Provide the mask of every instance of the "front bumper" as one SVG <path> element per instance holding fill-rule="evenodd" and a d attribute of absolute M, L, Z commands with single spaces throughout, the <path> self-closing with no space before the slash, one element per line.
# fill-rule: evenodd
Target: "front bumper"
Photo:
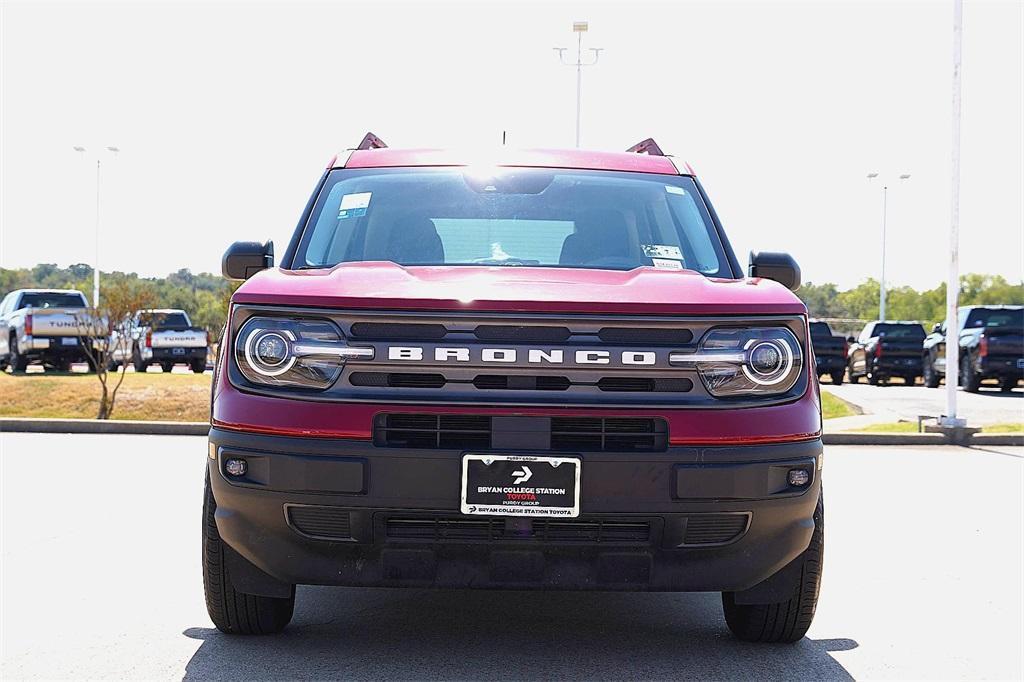
<path fill-rule="evenodd" d="M 740 591 L 759 585 L 796 559 L 809 544 L 820 487 L 821 440 L 785 444 L 724 447 L 671 447 L 664 453 L 582 453 L 581 517 L 566 520 L 510 519 L 463 515 L 459 513 L 462 451 L 378 448 L 365 441 L 267 436 L 214 428 L 210 433 L 209 476 L 217 505 L 216 520 L 221 537 L 234 552 L 268 578 L 285 584 L 687 591 Z M 801 490 L 787 486 L 785 473 L 796 466 L 811 471 L 811 482 Z M 227 457 L 245 457 L 248 475 L 230 481 L 223 468 Z"/>

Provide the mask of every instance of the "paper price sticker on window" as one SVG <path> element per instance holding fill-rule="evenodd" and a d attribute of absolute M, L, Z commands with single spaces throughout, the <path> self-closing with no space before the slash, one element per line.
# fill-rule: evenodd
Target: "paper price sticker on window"
<path fill-rule="evenodd" d="M 364 216 L 371 199 L 372 192 L 363 192 L 343 195 L 340 204 L 338 218 L 341 219 L 351 218 Z"/>
<path fill-rule="evenodd" d="M 653 265 L 656 269 L 675 270 L 682 270 L 683 268 L 682 264 L 679 260 L 652 258 Z"/>
<path fill-rule="evenodd" d="M 682 261 L 683 257 L 680 248 L 677 246 L 669 245 L 641 244 L 644 255 L 650 258 L 661 258 L 672 259 Z"/>

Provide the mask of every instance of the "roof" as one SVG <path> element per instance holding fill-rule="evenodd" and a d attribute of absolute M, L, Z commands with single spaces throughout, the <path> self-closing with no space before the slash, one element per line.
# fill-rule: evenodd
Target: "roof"
<path fill-rule="evenodd" d="M 11 293 L 68 293 L 84 295 L 81 291 L 74 289 L 64 289 L 42 288 L 25 288 L 16 290 Z"/>
<path fill-rule="evenodd" d="M 677 175 L 693 175 L 692 169 L 686 164 L 668 157 L 641 153 L 589 151 L 576 149 L 566 150 L 538 149 L 530 150 L 515 150 L 502 147 L 492 150 L 472 150 L 404 149 L 382 148 L 345 151 L 333 158 L 327 168 L 437 167 L 483 165 L 492 166 L 554 168 L 619 171 Z"/>

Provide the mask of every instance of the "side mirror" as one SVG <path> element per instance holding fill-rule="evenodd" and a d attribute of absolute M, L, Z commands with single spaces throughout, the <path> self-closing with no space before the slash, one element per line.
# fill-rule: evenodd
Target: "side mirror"
<path fill-rule="evenodd" d="M 848 336 L 846 340 L 849 344 L 853 344 L 856 343 L 856 338 L 852 336 Z"/>
<path fill-rule="evenodd" d="M 788 253 L 776 252 L 756 252 L 750 251 L 748 275 L 752 277 L 758 277 L 777 281 L 793 291 L 799 289 L 801 282 L 801 270 L 795 261 Z"/>
<path fill-rule="evenodd" d="M 240 241 L 232 244 L 225 252 L 222 259 L 222 272 L 225 278 L 235 280 L 244 280 L 263 270 L 273 267 L 274 263 L 274 255 L 273 242 L 269 240 L 265 243 Z"/>
<path fill-rule="evenodd" d="M 941 332 L 942 324 L 940 323 L 935 323 L 932 328 L 932 333 L 939 333 Z"/>

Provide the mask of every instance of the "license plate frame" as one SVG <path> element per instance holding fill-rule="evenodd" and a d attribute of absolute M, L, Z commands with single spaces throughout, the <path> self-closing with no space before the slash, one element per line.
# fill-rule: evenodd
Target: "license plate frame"
<path fill-rule="evenodd" d="M 460 508 L 462 513 L 468 515 L 512 516 L 536 518 L 577 518 L 580 513 L 581 479 L 582 461 L 579 457 L 480 453 L 465 453 L 462 459 Z M 569 466 L 570 470 L 558 470 L 563 466 Z M 481 485 L 489 490 L 480 491 Z"/>

